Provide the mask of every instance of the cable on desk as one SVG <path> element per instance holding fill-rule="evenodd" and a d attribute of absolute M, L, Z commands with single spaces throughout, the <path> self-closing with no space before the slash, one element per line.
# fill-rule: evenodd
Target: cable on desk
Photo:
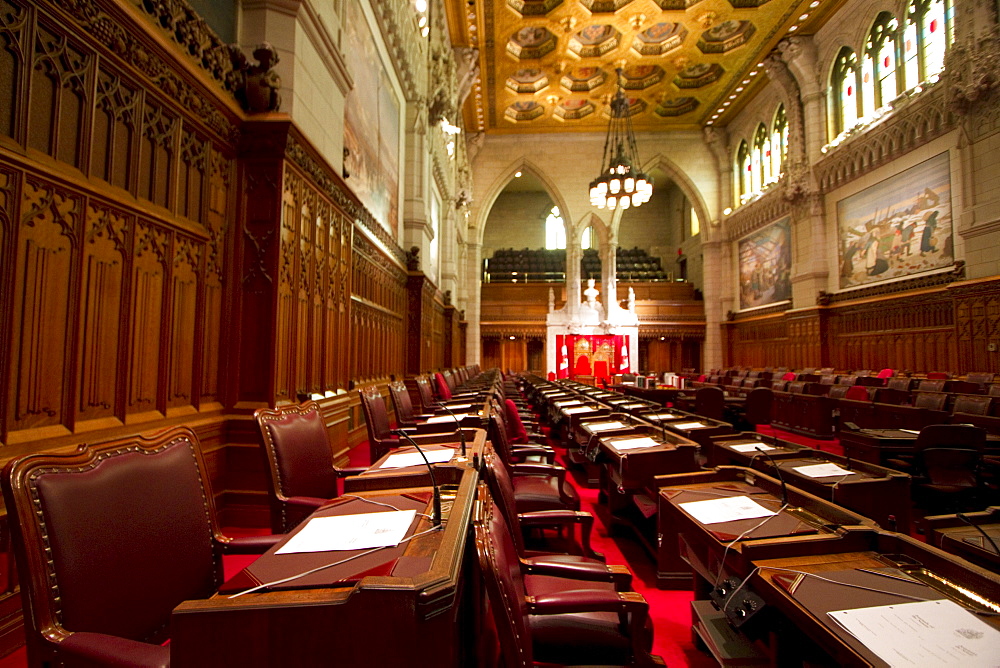
<path fill-rule="evenodd" d="M 772 515 L 765 518 L 759 523 L 742 533 L 727 544 L 720 562 L 720 567 L 715 581 L 712 587 L 717 587 L 721 581 L 727 555 L 730 548 L 747 535 L 761 527 L 775 517 L 779 516 L 781 512 L 785 510 L 790 505 L 785 503 Z"/>
<path fill-rule="evenodd" d="M 375 505 L 386 507 L 398 512 L 402 510 L 401 509 L 390 504 L 359 496 L 352 494 L 343 494 L 338 498 L 349 498 L 358 500 Z M 425 513 L 418 512 L 415 514 L 426 519 L 431 520 L 431 516 Z"/>
<path fill-rule="evenodd" d="M 233 599 L 251 593 L 277 585 L 283 584 L 304 577 L 308 576 L 326 569 L 344 564 L 354 559 L 369 555 L 381 550 L 400 545 L 414 539 L 443 529 L 443 525 L 428 529 L 405 538 L 394 546 L 385 546 L 373 548 L 338 561 L 320 566 L 314 568 L 297 574 L 262 584 L 232 595 L 227 598 Z"/>

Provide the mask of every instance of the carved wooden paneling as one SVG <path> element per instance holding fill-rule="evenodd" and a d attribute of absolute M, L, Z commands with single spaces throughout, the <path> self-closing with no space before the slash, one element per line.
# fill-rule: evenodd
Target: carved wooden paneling
<path fill-rule="evenodd" d="M 122 345 L 126 332 L 123 328 L 123 318 L 126 281 L 131 263 L 131 244 L 134 219 L 126 213 L 106 204 L 92 201 L 88 207 L 83 249 L 83 268 L 81 282 L 82 295 L 79 342 L 79 381 L 77 389 L 77 419 L 84 420 L 114 418 L 122 414 L 121 405 L 118 399 L 118 383 Z"/>
<path fill-rule="evenodd" d="M 142 96 L 137 86 L 116 73 L 102 69 L 97 75 L 97 98 L 91 159 L 91 174 L 125 190 L 133 191 L 133 180 L 137 130 L 139 123 L 139 112 Z"/>
<path fill-rule="evenodd" d="M 13 324 L 13 367 L 9 386 L 12 405 L 7 426 L 10 431 L 61 425 L 68 419 L 63 398 L 72 374 L 68 372 L 70 335 L 67 328 L 71 305 L 71 283 L 78 247 L 78 236 L 84 214 L 83 197 L 33 177 L 25 180 L 22 198 L 14 283 Z"/>
<path fill-rule="evenodd" d="M 1000 281 L 990 281 L 985 283 L 959 287 L 953 290 L 955 309 L 956 334 L 955 339 L 959 364 L 962 371 L 990 371 L 1000 374 L 1000 353 L 996 349 L 1000 344 Z M 991 343 L 995 347 L 992 352 L 988 347 Z"/>
<path fill-rule="evenodd" d="M 195 407 L 195 370 L 198 350 L 197 346 L 199 325 L 197 310 L 201 284 L 201 273 L 203 245 L 182 236 L 176 238 L 171 279 L 171 308 L 169 350 L 169 366 L 167 394 L 167 408 Z"/>
<path fill-rule="evenodd" d="M 32 58 L 32 70 L 28 140 L 30 147 L 76 167 L 81 167 L 81 159 L 90 140 L 82 132 L 88 125 L 92 101 L 89 97 L 96 58 L 68 36 L 50 28 L 40 21 L 36 28 Z"/>
<path fill-rule="evenodd" d="M 163 408 L 158 396 L 161 381 L 162 361 L 163 325 L 165 321 L 164 303 L 167 275 L 169 233 L 154 224 L 140 220 L 137 225 L 132 279 L 133 295 L 129 312 L 131 337 L 128 345 L 129 365 L 127 396 L 127 414 L 144 416 L 154 411 L 162 412 Z"/>
<path fill-rule="evenodd" d="M 18 106 L 18 101 L 23 99 L 25 88 L 25 71 L 26 53 L 31 50 L 26 48 L 29 18 L 29 10 L 23 6 L 4 0 L 0 0 L 0 74 L 0 135 L 20 139 L 23 129 L 23 122 L 18 111 L 24 108 Z"/>

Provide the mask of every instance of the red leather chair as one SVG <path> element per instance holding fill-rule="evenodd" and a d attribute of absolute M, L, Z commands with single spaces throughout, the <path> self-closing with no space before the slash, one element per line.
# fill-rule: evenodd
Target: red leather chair
<path fill-rule="evenodd" d="M 310 401 L 300 405 L 258 409 L 254 414 L 259 430 L 269 469 L 269 496 L 272 531 L 276 533 L 288 532 L 320 506 L 338 495 L 337 479 L 361 473 L 365 468 L 340 468 L 335 466 L 324 420 L 318 405 Z"/>
<path fill-rule="evenodd" d="M 362 408 L 366 420 L 371 464 L 386 454 L 392 449 L 400 446 L 400 438 L 392 434 L 392 430 L 384 398 L 375 385 L 359 389 Z"/>
<path fill-rule="evenodd" d="M 563 467 L 539 463 L 515 463 L 507 435 L 506 426 L 502 417 L 495 413 L 490 418 L 488 433 L 491 441 L 507 471 L 513 483 L 515 500 L 518 512 L 560 509 L 578 510 L 580 506 L 579 496 L 572 484 L 566 479 L 566 471 Z M 546 455 L 545 451 L 540 449 L 536 452 L 521 448 L 518 453 L 524 455 Z"/>
<path fill-rule="evenodd" d="M 415 380 L 418 390 L 418 394 L 421 404 L 421 409 L 423 413 L 429 413 L 433 411 L 436 404 L 434 398 L 434 394 L 429 377 L 425 375 L 415 377 Z"/>
<path fill-rule="evenodd" d="M 29 665 L 169 667 L 169 648 L 165 645 L 172 609 L 183 601 L 211 596 L 222 582 L 221 553 L 263 553 L 281 536 L 228 539 L 221 534 L 216 520 L 214 502 L 197 438 L 189 428 L 177 427 L 152 437 L 134 436 L 85 447 L 72 454 L 40 453 L 9 462 L 3 471 L 2 482 L 22 595 Z"/>
<path fill-rule="evenodd" d="M 452 399 L 452 391 L 442 373 L 438 372 L 434 374 L 435 384 L 438 396 L 441 401 L 447 401 Z"/>
<path fill-rule="evenodd" d="M 721 388 L 716 386 L 699 388 L 695 393 L 694 408 L 694 412 L 700 416 L 710 419 L 717 420 L 722 420 L 723 418 L 725 403 L 725 397 L 724 392 Z"/>
<path fill-rule="evenodd" d="M 566 665 L 663 666 L 662 659 L 651 655 L 652 633 L 647 604 L 638 593 L 599 589 L 582 589 L 576 581 L 570 579 L 566 589 L 528 595 L 520 560 L 502 514 L 486 493 L 476 501 L 475 533 L 477 554 L 494 619 L 500 647 L 499 665 L 509 668 L 524 668 L 535 666 L 536 662 Z"/>
<path fill-rule="evenodd" d="M 388 384 L 389 393 L 395 412 L 397 424 L 402 427 L 411 427 L 422 421 L 434 415 L 430 413 L 415 414 L 409 393 L 403 381 L 395 381 Z"/>
<path fill-rule="evenodd" d="M 870 401 L 870 399 L 867 387 L 859 385 L 853 385 L 848 387 L 844 398 L 856 401 Z"/>

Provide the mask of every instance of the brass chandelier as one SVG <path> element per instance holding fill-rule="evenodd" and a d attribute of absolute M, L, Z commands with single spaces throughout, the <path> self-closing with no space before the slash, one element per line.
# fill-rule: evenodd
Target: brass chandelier
<path fill-rule="evenodd" d="M 604 149 L 602 174 L 590 183 L 590 196 L 591 204 L 599 208 L 613 210 L 617 208 L 626 209 L 630 207 L 637 207 L 649 200 L 652 193 L 652 180 L 643 172 L 639 170 L 636 143 L 629 113 L 629 103 L 621 84 L 623 68 L 616 69 L 618 80 L 618 89 L 610 104 L 610 122 Z"/>

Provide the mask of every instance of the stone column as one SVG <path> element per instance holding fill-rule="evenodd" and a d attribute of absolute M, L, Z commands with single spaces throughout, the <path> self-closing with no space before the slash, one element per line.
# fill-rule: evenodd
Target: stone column
<path fill-rule="evenodd" d="M 703 138 L 716 160 L 720 184 L 720 205 L 724 208 L 734 207 L 733 182 L 733 161 L 728 150 L 728 134 L 725 129 L 712 127 L 705 127 L 703 131 Z M 707 229 L 710 221 L 700 221 L 702 229 Z"/>
<path fill-rule="evenodd" d="M 467 324 L 466 333 L 466 364 L 471 365 L 479 363 L 481 359 L 480 321 L 481 305 L 481 284 L 482 276 L 480 268 L 482 264 L 481 256 L 482 252 L 481 244 L 467 242 L 465 245 L 467 253 L 466 269 L 465 274 L 468 279 L 462 283 L 468 286 L 467 292 L 464 293 L 465 301 L 465 316 Z"/>
<path fill-rule="evenodd" d="M 723 242 L 718 240 L 703 242 L 702 249 L 704 258 L 703 293 L 706 324 L 705 341 L 702 353 L 702 370 L 722 367 L 724 356 L 722 348 L 721 327 L 723 320 L 723 302 L 721 298 L 727 292 L 725 278 L 729 273 L 725 268 L 727 260 Z"/>
<path fill-rule="evenodd" d="M 822 156 L 822 147 L 828 142 L 826 85 L 819 73 L 816 49 L 812 36 L 796 36 L 787 38 L 777 45 L 779 57 L 793 77 L 798 89 L 797 96 L 801 105 L 801 130 L 792 127 L 792 118 L 789 114 L 789 132 L 802 132 L 802 149 L 805 154 L 801 157 L 809 164 L 815 164 Z M 774 79 L 773 64 L 767 66 L 768 76 Z"/>

